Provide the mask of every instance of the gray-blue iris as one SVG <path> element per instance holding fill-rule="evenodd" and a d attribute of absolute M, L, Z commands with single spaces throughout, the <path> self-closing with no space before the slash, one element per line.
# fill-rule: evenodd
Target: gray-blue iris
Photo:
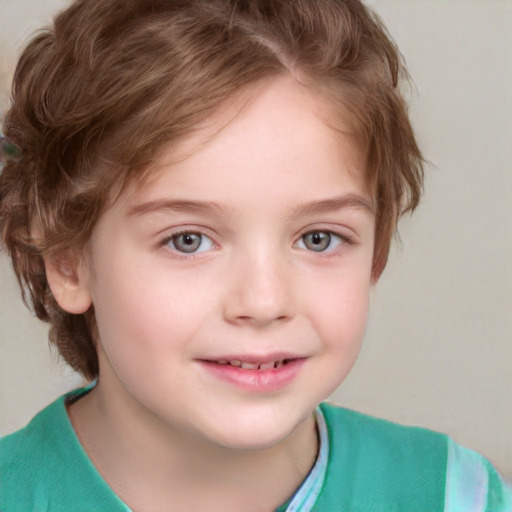
<path fill-rule="evenodd" d="M 310 250 L 314 251 L 319 252 L 323 251 L 329 247 L 331 241 L 331 237 L 329 233 L 320 231 L 316 231 L 307 234 L 303 236 L 303 241 L 305 246 Z"/>
<path fill-rule="evenodd" d="M 176 236 L 173 240 L 173 243 L 176 249 L 182 252 L 187 253 L 192 253 L 198 250 L 201 244 L 202 240 L 201 234 L 187 233 Z"/>

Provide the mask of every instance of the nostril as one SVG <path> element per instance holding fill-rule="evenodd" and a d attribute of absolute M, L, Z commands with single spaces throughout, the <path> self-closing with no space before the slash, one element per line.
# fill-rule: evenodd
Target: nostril
<path fill-rule="evenodd" d="M 247 324 L 260 325 L 286 321 L 290 317 L 287 315 L 270 316 L 263 317 L 262 315 L 258 316 L 244 315 L 239 315 L 234 318 L 234 322 L 241 324 Z"/>

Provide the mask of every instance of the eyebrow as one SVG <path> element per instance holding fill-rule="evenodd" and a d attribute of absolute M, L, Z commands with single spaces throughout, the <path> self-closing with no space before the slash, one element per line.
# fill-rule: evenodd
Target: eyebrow
<path fill-rule="evenodd" d="M 155 200 L 140 204 L 133 207 L 128 211 L 128 216 L 135 215 L 141 215 L 163 211 L 184 212 L 207 214 L 215 214 L 225 216 L 232 210 L 215 202 L 207 201 L 173 200 L 163 199 L 161 200 Z"/>
<path fill-rule="evenodd" d="M 183 212 L 226 216 L 233 211 L 233 209 L 212 201 L 170 200 L 166 199 L 149 201 L 132 207 L 128 212 L 128 216 L 137 215 L 143 215 L 162 211 Z M 374 209 L 370 201 L 363 197 L 355 194 L 346 194 L 346 195 L 329 198 L 323 200 L 307 202 L 293 209 L 287 218 L 292 218 L 307 215 L 326 213 L 343 209 L 358 209 L 367 210 L 374 215 Z"/>
<path fill-rule="evenodd" d="M 292 211 L 289 216 L 290 218 L 308 215 L 326 213 L 346 209 L 366 210 L 372 214 L 374 214 L 374 208 L 370 200 L 362 196 L 350 193 L 345 195 L 344 195 L 317 201 L 313 201 L 300 205 Z"/>

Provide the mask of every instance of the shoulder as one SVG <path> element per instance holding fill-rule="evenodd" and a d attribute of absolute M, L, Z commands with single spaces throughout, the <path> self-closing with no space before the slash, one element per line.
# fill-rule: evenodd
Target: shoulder
<path fill-rule="evenodd" d="M 420 456 L 422 464 L 437 467 L 446 467 L 448 452 L 449 439 L 446 435 L 420 427 L 414 427 L 402 425 L 386 420 L 370 416 L 351 410 L 328 404 L 322 404 L 321 407 L 327 423 L 333 450 L 339 450 L 351 452 L 357 450 L 359 456 L 367 455 L 372 457 L 374 464 L 380 460 L 382 463 L 405 464 L 419 465 Z"/>
<path fill-rule="evenodd" d="M 448 452 L 448 437 L 422 428 L 404 426 L 346 409 L 322 403 L 322 407 L 329 433 L 330 453 L 328 471 L 326 482 L 330 487 L 330 492 L 333 502 L 340 500 L 347 509 L 356 511 L 371 510 L 401 510 L 438 512 L 442 509 Z"/>
<path fill-rule="evenodd" d="M 46 460 L 48 453 L 52 448 L 51 443 L 53 439 L 60 436 L 63 425 L 60 417 L 64 408 L 63 396 L 36 415 L 27 426 L 15 432 L 0 439 L 1 454 L 0 461 L 3 480 L 19 472 L 28 476 L 37 472 L 37 461 Z"/>
<path fill-rule="evenodd" d="M 497 471 L 489 461 L 478 453 L 457 444 L 450 439 L 448 447 L 448 456 L 446 486 L 445 507 L 444 512 L 470 511 L 475 512 L 512 512 L 512 486 L 504 482 Z"/>
<path fill-rule="evenodd" d="M 389 511 L 394 510 L 445 512 L 467 511 L 476 512 L 512 512 L 507 500 L 505 486 L 490 463 L 481 463 L 486 460 L 477 454 L 459 446 L 446 435 L 423 428 L 406 426 L 327 404 L 320 405 L 328 427 L 330 448 L 329 464 L 324 493 L 328 500 L 324 503 L 333 510 L 345 509 L 356 511 L 370 510 Z M 474 494 L 473 483 L 478 478 L 483 508 L 458 507 L 458 492 L 469 501 Z M 496 482 L 495 491 L 490 488 L 491 482 Z"/>
<path fill-rule="evenodd" d="M 35 503 L 26 502 L 28 496 L 36 496 L 38 483 L 47 479 L 46 470 L 52 467 L 53 452 L 57 438 L 62 438 L 64 423 L 60 420 L 64 409 L 63 396 L 36 415 L 26 427 L 0 439 L 0 468 L 2 480 L 2 489 L 1 500 L 2 510 L 21 510 L 25 507 L 35 505 Z M 42 505 L 40 509 L 45 510 Z"/>
<path fill-rule="evenodd" d="M 69 397 L 86 391 L 79 390 L 61 397 L 37 414 L 25 428 L 4 437 L 0 441 L 0 471 L 2 483 L 0 494 L 0 510 L 12 512 L 32 510 L 57 512 L 102 509 L 97 507 L 105 505 L 112 511 L 125 510 L 98 473 L 81 447 L 67 416 L 65 400 Z"/>

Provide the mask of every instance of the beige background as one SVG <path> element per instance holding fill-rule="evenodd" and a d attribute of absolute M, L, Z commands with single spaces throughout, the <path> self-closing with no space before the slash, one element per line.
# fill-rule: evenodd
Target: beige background
<path fill-rule="evenodd" d="M 407 424 L 421 425 L 449 433 L 459 442 L 488 456 L 508 479 L 512 479 L 512 35 L 512 3 L 508 0 L 423 1 L 397 0 L 375 0 L 369 3 L 381 14 L 404 53 L 416 85 L 410 108 L 424 153 L 433 164 L 428 168 L 425 200 L 412 219 L 405 219 L 400 228 L 402 243 L 394 246 L 388 267 L 372 296 L 372 310 L 365 346 L 354 371 L 332 398 L 340 404 Z M 82 382 L 49 352 L 45 329 L 21 304 L 17 285 L 5 256 L 0 256 L 0 338 L 1 342 L 0 433 L 5 434 L 25 424 L 32 415 L 60 394 Z M 2 90 L 2 112 L 7 104 L 5 92 L 13 58 L 29 34 L 67 1 L 63 0 L 0 0 L 0 86 Z"/>

